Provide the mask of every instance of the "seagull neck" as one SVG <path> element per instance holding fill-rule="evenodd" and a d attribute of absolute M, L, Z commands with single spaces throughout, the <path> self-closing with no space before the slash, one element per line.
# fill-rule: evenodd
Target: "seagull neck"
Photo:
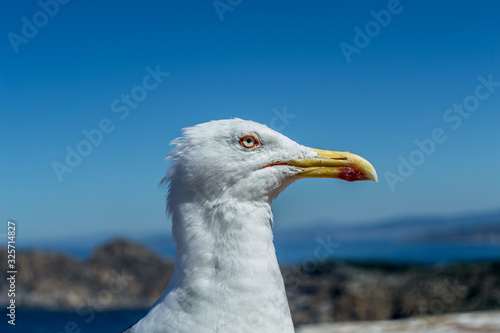
<path fill-rule="evenodd" d="M 238 321 L 242 318 L 273 323 L 282 323 L 283 332 L 292 332 L 293 328 L 282 276 L 276 258 L 271 226 L 272 216 L 270 204 L 266 202 L 237 202 L 220 205 L 187 203 L 178 205 L 172 216 L 174 236 L 177 242 L 177 250 L 174 275 L 168 289 L 171 294 L 181 298 L 188 294 L 190 300 L 196 299 L 196 304 L 203 308 L 199 311 L 216 312 L 225 322 Z M 242 323 L 251 326 L 257 323 Z"/>
<path fill-rule="evenodd" d="M 172 215 L 173 227 L 173 233 L 177 243 L 176 250 L 176 268 L 194 275 L 198 271 L 205 280 L 207 273 L 218 274 L 228 273 L 228 278 L 233 273 L 255 269 L 255 263 L 267 262 L 266 267 L 271 263 L 278 268 L 273 242 L 272 223 L 272 216 L 270 204 L 266 202 L 237 202 L 231 203 L 227 202 L 222 204 L 207 203 L 203 205 L 196 205 L 188 203 L 180 205 L 178 211 Z"/>

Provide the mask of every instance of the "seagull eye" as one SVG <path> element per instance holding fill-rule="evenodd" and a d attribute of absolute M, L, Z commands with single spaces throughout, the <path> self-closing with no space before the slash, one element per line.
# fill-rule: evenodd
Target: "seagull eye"
<path fill-rule="evenodd" d="M 239 142 L 240 142 L 241 145 L 246 148 L 252 148 L 256 147 L 259 143 L 259 142 L 255 136 L 251 135 L 246 135 L 242 137 L 241 137 Z"/>

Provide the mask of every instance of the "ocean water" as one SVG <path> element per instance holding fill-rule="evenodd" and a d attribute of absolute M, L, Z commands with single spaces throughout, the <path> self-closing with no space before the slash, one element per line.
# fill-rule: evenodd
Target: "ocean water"
<path fill-rule="evenodd" d="M 322 257 L 328 253 L 328 260 L 353 261 L 381 261 L 393 263 L 418 264 L 425 264 L 430 265 L 455 262 L 500 261 L 500 245 L 481 245 L 454 243 L 440 243 L 436 242 L 420 243 L 405 243 L 394 241 L 356 241 L 332 242 L 326 250 L 318 241 L 312 239 L 299 244 L 281 243 L 277 242 L 275 245 L 278 259 L 282 264 L 299 264 L 305 260 L 318 259 L 314 256 Z"/>
<path fill-rule="evenodd" d="M 0 332 L 33 333 L 120 333 L 138 320 L 143 317 L 146 311 L 114 311 L 96 312 L 92 315 L 88 314 L 81 315 L 76 312 L 27 311 L 26 310 L 17 310 L 16 315 L 15 327 L 7 323 L 8 318 L 4 310 L 2 313 L 2 322 L 0 325 Z"/>
<path fill-rule="evenodd" d="M 435 264 L 457 262 L 492 261 L 500 261 L 500 244 L 475 244 L 444 242 L 431 242 L 409 243 L 392 240 L 366 240 L 332 241 L 323 236 L 323 244 L 327 243 L 331 246 L 326 250 L 315 236 L 301 238 L 297 240 L 283 240 L 278 237 L 274 242 L 279 263 L 291 265 L 298 264 L 305 260 L 317 259 L 315 255 L 324 258 L 328 253 L 328 260 L 353 261 L 368 261 L 372 260 L 396 263 Z M 39 249 L 62 252 L 83 260 L 87 259 L 91 254 L 93 247 L 73 247 L 69 246 L 53 248 L 40 246 L 32 246 Z M 172 241 L 167 243 L 155 242 L 142 242 L 148 247 L 159 255 L 172 260 L 175 256 L 175 245 Z"/>

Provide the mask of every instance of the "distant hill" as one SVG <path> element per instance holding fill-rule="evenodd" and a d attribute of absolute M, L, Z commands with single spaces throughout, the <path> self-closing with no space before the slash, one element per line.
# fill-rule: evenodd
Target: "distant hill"
<path fill-rule="evenodd" d="M 173 272 L 173 263 L 158 256 L 140 244 L 122 239 L 118 239 L 99 245 L 85 261 L 61 253 L 32 250 L 17 253 L 17 284 L 16 301 L 24 307 L 50 309 L 56 310 L 67 309 L 83 310 L 87 307 L 102 309 L 129 309 L 146 307 L 156 300 L 166 286 Z M 4 304 L 7 300 L 7 293 L 8 285 L 3 278 L 0 282 L 0 303 Z M 3 249 L 0 253 L 2 269 L 6 272 L 7 254 Z"/>
<path fill-rule="evenodd" d="M 327 220 L 312 222 L 306 226 L 298 229 L 288 229 L 278 230 L 276 233 L 287 239 L 292 239 L 296 241 L 306 238 L 310 239 L 319 236 L 327 234 L 332 235 L 334 239 L 340 242 L 347 241 L 379 241 L 424 242 L 432 238 L 432 235 L 440 235 L 439 240 L 454 241 L 466 243 L 470 241 L 478 241 L 476 234 L 488 231 L 497 234 L 500 230 L 500 211 L 493 212 L 452 217 L 428 217 L 402 218 L 376 223 L 346 225 Z M 463 234 L 462 238 L 451 237 L 447 240 L 446 235 L 453 235 L 459 232 Z M 485 243 L 491 243 L 491 239 L 485 239 Z M 468 234 L 472 235 L 469 237 L 465 236 Z"/>

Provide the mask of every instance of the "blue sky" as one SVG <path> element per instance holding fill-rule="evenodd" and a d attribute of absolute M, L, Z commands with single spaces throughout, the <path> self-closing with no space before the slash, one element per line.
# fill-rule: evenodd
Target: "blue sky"
<path fill-rule="evenodd" d="M 500 27 L 498 2 L 457 1 L 452 3 L 425 1 L 325 1 L 312 3 L 304 1 L 226 1 L 212 2 L 159 1 L 110 3 L 73 1 L 63 4 L 44 0 L 2 3 L 0 85 L 0 220 L 15 219 L 19 225 L 19 237 L 25 241 L 94 234 L 127 236 L 171 231 L 164 210 L 164 193 L 157 187 L 169 164 L 162 159 L 170 152 L 169 142 L 178 136 L 181 128 L 214 119 L 237 117 L 273 125 L 298 143 L 317 148 L 355 152 L 373 162 L 381 181 L 351 183 L 327 179 L 301 180 L 282 193 L 274 205 L 276 225 L 281 228 L 296 227 L 326 218 L 343 223 L 373 222 L 400 216 L 452 215 L 500 209 L 500 146 Z M 87 153 L 70 168 L 66 163 L 67 147 Z M 102 124 L 107 132 L 94 136 L 95 145 L 88 146 L 83 130 L 92 133 Z M 58 177 L 53 169 L 54 161 L 71 169 Z M 452 109 L 464 104 L 461 113 Z M 278 119 L 285 110 L 289 118 Z M 426 144 L 419 149 L 415 139 Z M 156 81 L 150 73 L 158 72 Z"/>

